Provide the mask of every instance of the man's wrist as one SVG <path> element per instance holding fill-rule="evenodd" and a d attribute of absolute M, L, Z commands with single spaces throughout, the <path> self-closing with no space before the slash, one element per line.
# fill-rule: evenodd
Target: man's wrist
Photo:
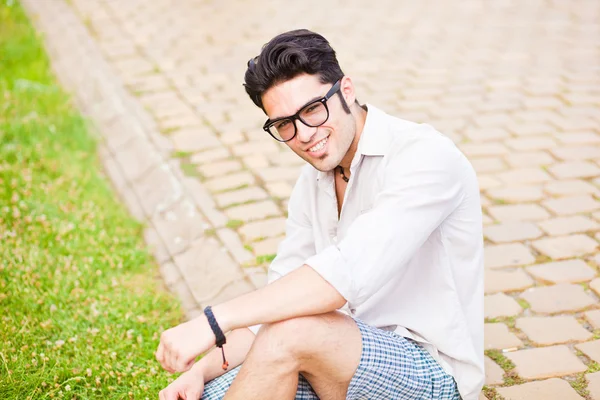
<path fill-rule="evenodd" d="M 234 325 L 233 327 L 232 324 L 231 318 L 227 310 L 226 303 L 224 303 L 212 307 L 212 311 L 217 323 L 221 329 L 225 334 L 230 331 L 234 329 Z"/>
<path fill-rule="evenodd" d="M 202 363 L 202 359 L 200 360 L 194 364 L 190 370 L 196 377 L 198 379 L 202 379 L 202 383 L 203 381 L 205 384 L 206 371 L 206 367 L 207 367 L 203 361 Z"/>

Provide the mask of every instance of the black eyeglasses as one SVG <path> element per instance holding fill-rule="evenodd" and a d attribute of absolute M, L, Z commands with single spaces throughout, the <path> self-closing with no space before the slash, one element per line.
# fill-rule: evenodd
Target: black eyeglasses
<path fill-rule="evenodd" d="M 271 135 L 275 139 L 281 142 L 286 142 L 291 140 L 297 135 L 297 128 L 295 120 L 299 120 L 308 127 L 317 127 L 322 125 L 328 120 L 329 112 L 327 104 L 327 100 L 340 90 L 341 82 L 341 78 L 331 88 L 324 97 L 312 101 L 305 105 L 295 114 L 291 116 L 279 118 L 272 120 L 267 120 L 262 128 Z"/>

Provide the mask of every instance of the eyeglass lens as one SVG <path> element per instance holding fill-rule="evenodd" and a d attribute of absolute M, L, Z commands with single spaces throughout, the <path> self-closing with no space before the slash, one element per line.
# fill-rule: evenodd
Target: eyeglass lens
<path fill-rule="evenodd" d="M 298 115 L 301 122 L 310 127 L 317 127 L 325 123 L 328 118 L 328 111 L 323 102 L 318 101 L 308 105 L 301 110 Z M 270 133 L 281 140 L 286 141 L 291 139 L 295 135 L 296 131 L 295 121 L 291 119 L 284 119 L 276 122 L 272 125 L 269 128 Z"/>

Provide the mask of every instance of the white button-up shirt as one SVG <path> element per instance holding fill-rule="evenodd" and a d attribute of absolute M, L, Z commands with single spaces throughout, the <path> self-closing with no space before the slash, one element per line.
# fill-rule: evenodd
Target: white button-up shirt
<path fill-rule="evenodd" d="M 305 264 L 313 268 L 346 299 L 350 314 L 373 326 L 391 330 L 421 343 L 446 371 L 454 376 L 463 400 L 476 400 L 484 382 L 483 335 L 483 245 L 480 197 L 476 176 L 469 162 L 450 140 L 427 124 L 418 124 L 392 117 L 369 104 L 366 122 L 350 170 L 351 174 L 339 219 L 333 172 L 319 172 L 310 165 L 305 166 L 290 198 L 286 234 L 269 269 L 268 280 L 271 282 Z"/>

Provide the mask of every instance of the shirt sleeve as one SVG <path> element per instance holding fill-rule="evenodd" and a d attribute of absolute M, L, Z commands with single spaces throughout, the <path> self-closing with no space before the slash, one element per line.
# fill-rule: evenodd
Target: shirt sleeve
<path fill-rule="evenodd" d="M 304 262 L 314 269 L 344 297 L 352 307 L 359 306 L 382 287 L 396 274 L 402 273 L 402 269 L 433 232 L 460 204 L 464 192 L 461 176 L 469 165 L 467 160 L 451 142 L 440 135 L 429 139 L 416 138 L 406 143 L 398 150 L 388 156 L 388 161 L 384 165 L 382 190 L 377 194 L 372 209 L 356 218 L 341 241 L 336 245 L 329 246 Z"/>
<path fill-rule="evenodd" d="M 312 225 L 304 207 L 308 204 L 306 200 L 306 195 L 309 191 L 307 186 L 310 176 L 303 171 L 294 188 L 288 204 L 288 217 L 286 220 L 286 233 L 285 237 L 279 244 L 276 257 L 269 266 L 268 273 L 268 285 L 285 275 L 304 265 L 306 260 L 316 254 L 315 243 Z M 248 328 L 256 335 L 262 325 L 255 325 Z"/>

